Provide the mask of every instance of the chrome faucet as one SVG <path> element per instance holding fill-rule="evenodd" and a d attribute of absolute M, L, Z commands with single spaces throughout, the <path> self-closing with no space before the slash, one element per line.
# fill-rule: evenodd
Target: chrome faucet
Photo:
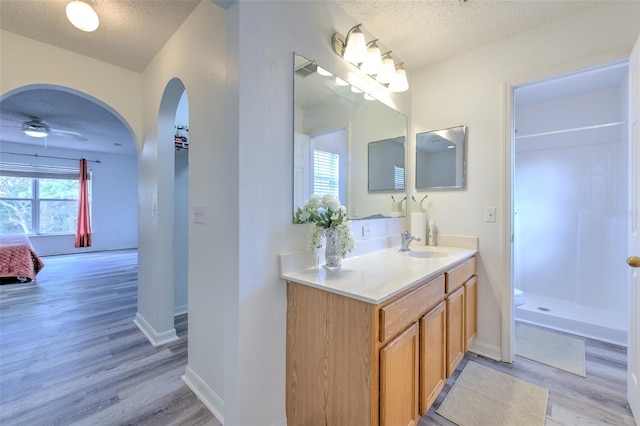
<path fill-rule="evenodd" d="M 421 239 L 417 237 L 410 236 L 409 231 L 405 231 L 401 233 L 402 241 L 401 246 L 399 250 L 399 251 L 403 252 L 408 251 L 410 251 L 409 245 L 411 241 L 420 241 Z"/>

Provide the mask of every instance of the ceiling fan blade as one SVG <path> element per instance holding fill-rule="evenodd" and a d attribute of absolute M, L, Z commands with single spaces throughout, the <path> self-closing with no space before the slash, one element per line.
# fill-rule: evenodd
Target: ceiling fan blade
<path fill-rule="evenodd" d="M 80 132 L 67 130 L 55 129 L 50 129 L 51 133 L 59 134 L 61 135 L 73 137 L 79 140 L 84 141 L 88 141 L 88 138 L 87 138 L 82 134 Z"/>

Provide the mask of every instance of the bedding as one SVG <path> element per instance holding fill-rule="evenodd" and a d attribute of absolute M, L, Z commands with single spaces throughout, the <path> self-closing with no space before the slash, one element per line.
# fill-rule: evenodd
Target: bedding
<path fill-rule="evenodd" d="M 9 282 L 27 282 L 35 280 L 37 273 L 44 267 L 44 263 L 35 252 L 27 236 L 22 234 L 0 234 L 0 278 L 2 283 Z"/>

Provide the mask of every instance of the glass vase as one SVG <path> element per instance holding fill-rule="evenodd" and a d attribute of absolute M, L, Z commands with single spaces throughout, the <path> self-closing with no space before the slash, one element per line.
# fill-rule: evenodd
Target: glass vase
<path fill-rule="evenodd" d="M 337 232 L 333 229 L 330 228 L 325 230 L 325 263 L 324 267 L 329 270 L 337 270 L 341 268 L 341 257 L 339 254 L 337 238 Z"/>

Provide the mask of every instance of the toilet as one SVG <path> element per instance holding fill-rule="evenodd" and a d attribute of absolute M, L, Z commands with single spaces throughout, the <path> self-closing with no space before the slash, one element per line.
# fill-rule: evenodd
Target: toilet
<path fill-rule="evenodd" d="M 524 292 L 518 288 L 514 288 L 514 306 L 519 306 L 524 304 L 525 303 L 525 299 Z"/>

